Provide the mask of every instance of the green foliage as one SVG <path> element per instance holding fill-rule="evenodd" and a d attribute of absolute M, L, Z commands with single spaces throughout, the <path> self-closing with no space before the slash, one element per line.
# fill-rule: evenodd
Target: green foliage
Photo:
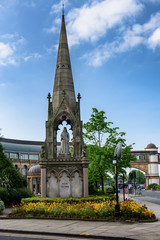
<path fill-rule="evenodd" d="M 115 198 L 115 196 L 113 195 L 106 196 L 102 195 L 104 196 L 92 196 L 85 198 L 87 197 L 83 198 L 85 197 L 79 198 L 47 198 L 35 197 L 23 199 L 21 201 L 22 204 L 34 203 L 41 202 L 50 203 L 55 202 L 64 203 L 62 202 L 70 203 L 87 202 L 98 202 L 110 200 L 114 200 Z"/>
<path fill-rule="evenodd" d="M 21 199 L 25 197 L 31 197 L 32 195 L 30 191 L 26 188 L 27 184 L 27 182 L 25 178 L 17 171 L 10 160 L 5 156 L 2 145 L 0 143 L 0 197 L 4 202 L 7 205 L 11 205 L 16 203 L 20 203 Z"/>
<path fill-rule="evenodd" d="M 103 134 L 106 133 L 110 132 L 110 125 L 114 123 L 110 122 L 108 122 L 106 121 L 107 117 L 106 118 L 105 113 L 106 112 L 102 111 L 99 112 L 96 108 L 92 108 L 92 112 L 91 117 L 88 122 L 83 125 L 83 129 L 84 128 L 86 132 L 84 132 L 84 136 L 86 140 L 88 140 L 95 145 L 99 146 L 100 147 L 102 143 L 103 138 Z"/>
<path fill-rule="evenodd" d="M 98 190 L 96 186 L 90 184 L 89 187 L 89 195 L 94 195 L 98 194 Z"/>
<path fill-rule="evenodd" d="M 156 190 L 158 185 L 159 184 L 153 183 L 148 185 L 148 189 L 151 189 Z"/>
<path fill-rule="evenodd" d="M 8 189 L 25 187 L 27 186 L 27 182 L 25 178 L 17 171 L 10 160 L 5 156 L 2 145 L 0 143 L 0 187 L 4 187 Z"/>
<path fill-rule="evenodd" d="M 9 201 L 8 200 L 9 195 L 7 189 L 5 188 L 0 187 L 0 198 L 5 204 Z"/>
<path fill-rule="evenodd" d="M 11 206 L 13 204 L 18 204 L 20 203 L 22 198 L 28 198 L 32 197 L 32 194 L 27 188 L 23 187 L 24 188 L 19 188 L 7 190 L 6 188 L 0 188 L 0 199 L 6 204 L 4 205 Z"/>
<path fill-rule="evenodd" d="M 136 159 L 131 153 L 132 145 L 126 145 L 125 132 L 119 132 L 119 127 L 112 127 L 113 123 L 111 122 L 107 122 L 107 118 L 104 111 L 99 111 L 95 108 L 92 108 L 93 111 L 89 122 L 85 123 L 83 127 L 85 131 L 84 136 L 85 140 L 90 144 L 87 146 L 89 161 L 89 185 L 96 186 L 97 181 L 103 184 L 103 180 L 110 180 L 108 173 L 114 174 L 114 164 L 113 166 L 114 153 L 116 146 L 120 141 L 123 147 L 122 154 L 122 159 L 118 161 L 117 167 L 118 169 L 118 173 L 123 173 L 125 172 L 124 168 L 130 167 L 130 161 L 136 161 Z M 103 142 L 103 147 L 102 145 Z"/>
<path fill-rule="evenodd" d="M 108 194 L 113 193 L 113 187 L 111 186 L 105 186 L 104 189 L 106 191 L 104 192 Z"/>
<path fill-rule="evenodd" d="M 3 201 L 1 199 L 0 201 L 0 214 L 5 208 L 5 206 Z"/>
<path fill-rule="evenodd" d="M 32 197 L 32 193 L 27 188 L 23 187 L 24 188 L 11 189 L 9 192 L 9 199 L 12 204 L 18 204 L 20 203 L 22 198 L 23 198 L 23 199 Z"/>
<path fill-rule="evenodd" d="M 132 170 L 131 172 L 135 171 L 136 173 L 136 183 L 139 184 L 144 184 L 146 180 L 145 175 L 144 173 L 138 170 Z M 127 178 L 128 178 L 129 181 L 129 174 Z M 132 183 L 134 181 L 132 178 Z"/>

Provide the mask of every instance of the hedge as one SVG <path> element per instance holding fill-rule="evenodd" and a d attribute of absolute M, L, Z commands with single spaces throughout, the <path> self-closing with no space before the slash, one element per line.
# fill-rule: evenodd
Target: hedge
<path fill-rule="evenodd" d="M 8 190 L 4 188 L 0 188 L 0 199 L 6 204 L 4 205 L 11 206 L 13 204 L 18 204 L 20 203 L 22 198 L 25 198 L 32 197 L 32 194 L 27 188 L 23 187 L 24 188 L 20 188 L 12 189 Z"/>
<path fill-rule="evenodd" d="M 153 183 L 148 185 L 148 189 L 152 189 L 155 190 L 160 188 L 160 184 L 159 186 L 157 183 Z"/>
<path fill-rule="evenodd" d="M 111 194 L 108 196 L 92 196 L 85 198 L 84 197 L 80 198 L 46 198 L 36 197 L 28 198 L 24 199 L 24 197 L 21 201 L 22 204 L 34 203 L 41 202 L 50 203 L 54 202 L 58 202 L 63 203 L 61 202 L 72 203 L 85 202 L 89 201 L 92 202 L 96 202 L 94 201 L 99 202 L 109 200 L 113 200 L 115 199 L 115 195 Z"/>

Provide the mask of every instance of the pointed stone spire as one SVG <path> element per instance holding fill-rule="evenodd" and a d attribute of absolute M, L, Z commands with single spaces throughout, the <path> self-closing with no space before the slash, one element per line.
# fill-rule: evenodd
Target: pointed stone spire
<path fill-rule="evenodd" d="M 64 98 L 64 91 L 65 93 L 65 98 L 70 107 L 74 114 L 76 106 L 76 101 L 72 73 L 70 59 L 68 44 L 66 30 L 65 24 L 64 11 L 62 11 L 62 19 L 60 37 L 58 51 L 57 61 L 55 77 L 54 83 L 53 96 L 52 102 L 53 104 L 53 114 L 57 109 L 61 103 Z"/>

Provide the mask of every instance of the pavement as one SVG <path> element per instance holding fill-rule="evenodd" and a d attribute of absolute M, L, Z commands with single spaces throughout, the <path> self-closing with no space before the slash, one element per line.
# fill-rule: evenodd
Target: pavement
<path fill-rule="evenodd" d="M 1 216 L 0 221 L 0 232 L 15 233 L 19 233 L 31 234 L 56 236 L 67 237 L 71 237 L 95 239 L 115 239 L 119 240 L 126 239 L 144 240 L 160 240 L 160 205 L 142 201 L 140 197 L 130 196 L 128 197 L 149 207 L 147 208 L 153 210 L 159 221 L 147 223 L 133 223 L 129 222 L 125 223 L 117 222 L 93 221 L 71 220 L 63 220 L 41 219 L 7 219 L 6 215 L 12 210 L 7 208 Z"/>

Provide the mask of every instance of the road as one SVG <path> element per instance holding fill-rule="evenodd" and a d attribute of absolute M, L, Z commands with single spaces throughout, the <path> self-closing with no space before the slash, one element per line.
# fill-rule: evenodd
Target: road
<path fill-rule="evenodd" d="M 0 233 L 0 240 L 84 240 L 84 238 L 79 238 L 63 237 L 54 236 L 34 235 L 19 234 L 5 233 Z M 91 240 L 91 238 L 85 238 L 85 240 Z M 101 240 L 100 237 L 99 240 Z M 116 238 L 114 239 L 116 240 Z"/>
<path fill-rule="evenodd" d="M 142 195 L 138 196 L 135 197 L 139 198 L 141 201 L 145 201 L 160 205 L 160 191 L 150 191 L 142 190 Z"/>

